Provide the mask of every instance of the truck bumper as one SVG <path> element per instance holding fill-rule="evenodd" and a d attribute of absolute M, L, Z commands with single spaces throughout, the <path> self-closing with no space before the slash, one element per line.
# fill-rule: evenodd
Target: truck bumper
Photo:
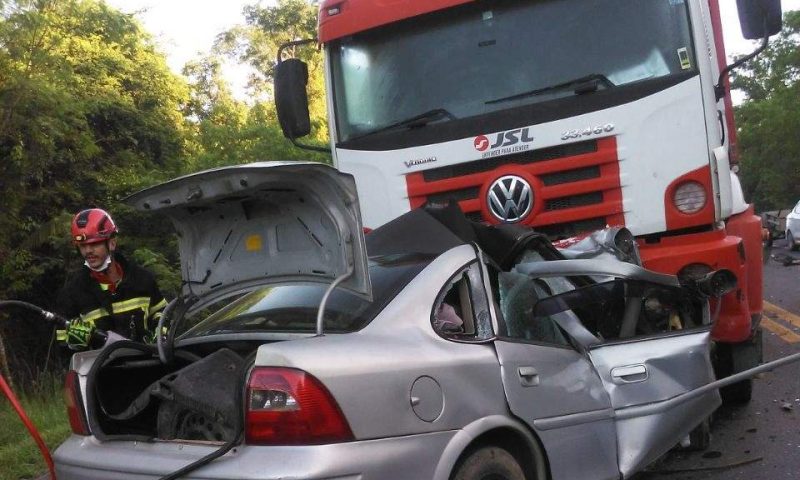
<path fill-rule="evenodd" d="M 752 336 L 752 318 L 759 318 L 762 308 L 762 280 L 763 270 L 760 234 L 760 220 L 750 209 L 729 219 L 726 228 L 707 232 L 665 237 L 654 243 L 640 242 L 640 252 L 645 268 L 664 273 L 676 275 L 685 267 L 692 264 L 702 264 L 714 270 L 725 268 L 730 270 L 737 276 L 738 284 L 736 289 L 722 298 L 718 318 L 712 329 L 712 337 L 715 341 L 733 343 L 745 341 Z"/>

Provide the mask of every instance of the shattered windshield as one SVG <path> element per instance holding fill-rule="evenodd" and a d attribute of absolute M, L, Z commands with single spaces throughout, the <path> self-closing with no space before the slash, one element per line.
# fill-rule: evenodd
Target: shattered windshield
<path fill-rule="evenodd" d="M 582 2 L 567 0 L 528 1 L 488 0 L 464 5 L 338 40 L 329 44 L 329 58 L 333 76 L 338 142 L 386 131 L 388 125 L 404 125 L 407 130 L 424 128 L 509 108 L 596 93 L 695 70 L 695 65 L 686 0 L 597 0 Z M 426 123 L 409 121 L 429 111 L 444 111 L 449 113 Z"/>
<path fill-rule="evenodd" d="M 317 310 L 328 285 L 306 283 L 261 287 L 234 299 L 217 309 L 200 313 L 200 318 L 191 318 L 189 324 L 195 324 L 181 337 L 186 338 L 221 334 L 251 332 L 278 332 L 301 333 L 316 331 Z M 327 302 L 324 319 L 325 332 L 347 332 L 359 330 L 369 323 L 430 261 L 430 257 L 415 255 L 397 255 L 370 259 L 369 269 L 373 290 L 373 301 L 369 302 L 345 290 L 337 289 L 333 291 Z"/>

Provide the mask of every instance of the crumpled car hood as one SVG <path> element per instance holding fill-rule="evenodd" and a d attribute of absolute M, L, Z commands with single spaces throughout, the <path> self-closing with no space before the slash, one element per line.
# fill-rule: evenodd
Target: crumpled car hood
<path fill-rule="evenodd" d="M 255 286 L 301 281 L 306 282 L 329 283 L 353 269 L 353 274 L 338 286 L 369 299 L 371 294 L 366 251 L 355 184 L 353 177 L 324 164 L 305 162 L 259 162 L 204 171 L 175 179 L 138 192 L 125 199 L 128 204 L 142 211 L 156 211 L 170 217 L 178 232 L 184 295 L 197 295 L 205 303 Z"/>

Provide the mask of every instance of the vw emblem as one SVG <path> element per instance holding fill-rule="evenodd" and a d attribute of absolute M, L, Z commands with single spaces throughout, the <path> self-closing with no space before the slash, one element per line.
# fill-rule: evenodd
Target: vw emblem
<path fill-rule="evenodd" d="M 493 182 L 488 191 L 487 200 L 489 210 L 495 218 L 503 222 L 510 223 L 518 222 L 525 218 L 532 210 L 533 202 L 533 192 L 530 185 L 527 181 L 520 177 L 512 175 L 506 175 Z"/>

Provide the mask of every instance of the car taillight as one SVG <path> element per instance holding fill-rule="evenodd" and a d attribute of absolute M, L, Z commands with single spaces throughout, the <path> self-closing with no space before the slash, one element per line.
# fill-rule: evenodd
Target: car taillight
<path fill-rule="evenodd" d="M 693 214 L 698 212 L 705 207 L 707 199 L 706 191 L 703 185 L 694 181 L 688 181 L 680 185 L 675 189 L 673 197 L 673 202 L 676 208 L 681 212 L 687 214 Z"/>
<path fill-rule="evenodd" d="M 86 436 L 90 435 L 88 424 L 83 406 L 78 372 L 71 370 L 66 375 L 64 393 L 64 400 L 67 408 L 67 412 L 72 432 L 76 434 Z"/>
<path fill-rule="evenodd" d="M 353 434 L 338 405 L 330 393 L 320 381 L 303 371 L 289 368 L 267 367 L 254 367 L 250 374 L 245 401 L 246 412 L 245 425 L 245 439 L 247 444 L 256 445 L 302 445 L 336 443 L 353 440 Z"/>

